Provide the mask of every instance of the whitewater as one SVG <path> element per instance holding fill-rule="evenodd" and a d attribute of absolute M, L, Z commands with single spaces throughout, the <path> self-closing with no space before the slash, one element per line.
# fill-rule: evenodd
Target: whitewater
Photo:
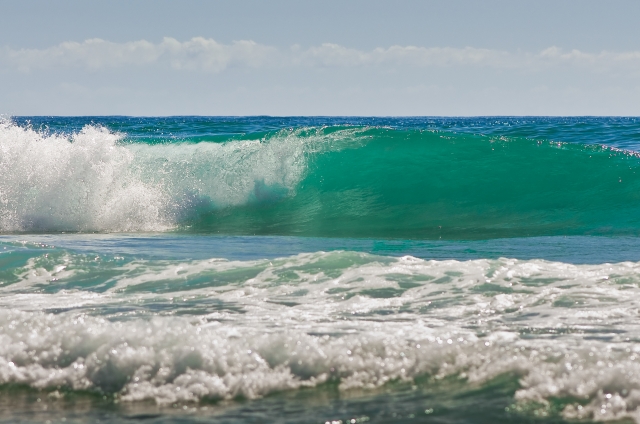
<path fill-rule="evenodd" d="M 577 422 L 640 421 L 640 156 L 640 121 L 635 118 L 247 118 L 16 117 L 0 120 L 0 419 L 4 422 L 257 422 Z"/>

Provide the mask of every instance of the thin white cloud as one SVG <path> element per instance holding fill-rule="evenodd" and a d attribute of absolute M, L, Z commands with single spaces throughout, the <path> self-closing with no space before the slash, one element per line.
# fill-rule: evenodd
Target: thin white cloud
<path fill-rule="evenodd" d="M 597 53 L 588 53 L 577 50 L 566 51 L 555 46 L 546 49 L 538 53 L 522 52 L 509 52 L 497 50 L 466 47 L 467 48 L 435 47 L 429 48 L 413 46 L 392 46 L 388 48 L 377 48 L 368 52 L 348 48 L 334 44 L 324 44 L 304 51 L 294 50 L 293 63 L 309 66 L 338 67 L 369 66 L 412 66 L 416 67 L 449 66 L 479 66 L 506 69 L 543 70 L 556 66 L 565 66 L 588 67 L 594 70 L 619 69 L 640 69 L 640 51 L 618 53 L 605 51 Z"/>
<path fill-rule="evenodd" d="M 183 42 L 168 37 L 155 44 L 144 40 L 122 43 L 115 43 L 99 39 L 92 39 L 81 42 L 67 42 L 45 49 L 0 49 L 0 67 L 28 71 L 60 67 L 71 68 L 85 68 L 95 70 L 132 66 L 166 66 L 174 69 L 210 72 L 220 72 L 230 66 L 263 67 L 331 67 L 335 68 L 364 67 L 439 67 L 457 66 L 470 67 L 478 66 L 505 69 L 541 70 L 567 65 L 597 71 L 631 71 L 635 73 L 640 69 L 640 51 L 587 53 L 577 50 L 566 51 L 557 47 L 551 47 L 538 53 L 522 52 L 509 52 L 491 49 L 438 47 L 394 46 L 366 51 L 329 43 L 304 49 L 297 46 L 284 50 L 246 40 L 223 44 L 211 39 L 197 37 Z"/>
<path fill-rule="evenodd" d="M 24 49 L 16 50 L 5 48 L 2 52 L 2 61 L 5 65 L 25 71 L 58 67 L 82 67 L 96 70 L 106 68 L 160 64 L 168 65 L 175 69 L 182 69 L 218 72 L 229 66 L 238 65 L 257 67 L 264 65 L 279 53 L 275 48 L 258 44 L 252 41 L 238 41 L 228 45 L 219 43 L 214 40 L 197 37 L 185 42 L 166 37 L 158 45 L 144 40 L 122 43 L 115 43 L 99 39 L 90 39 L 83 42 L 67 42 L 45 49 Z"/>
<path fill-rule="evenodd" d="M 436 66 L 499 64 L 506 65 L 511 57 L 508 53 L 495 50 L 471 48 L 428 48 L 412 46 L 392 46 L 388 48 L 378 48 L 367 52 L 327 43 L 317 47 L 313 47 L 301 52 L 294 52 L 293 63 L 311 66 L 341 67 L 383 65 Z"/>

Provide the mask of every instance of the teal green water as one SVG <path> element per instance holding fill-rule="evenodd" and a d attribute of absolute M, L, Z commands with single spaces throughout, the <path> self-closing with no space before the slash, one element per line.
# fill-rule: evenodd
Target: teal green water
<path fill-rule="evenodd" d="M 340 150 L 311 154 L 305 176 L 291 192 L 276 199 L 263 198 L 247 205 L 205 212 L 189 222 L 193 230 L 238 234 L 271 234 L 317 236 L 433 239 L 457 239 L 552 235 L 605 234 L 638 234 L 640 227 L 640 160 L 636 154 L 598 146 L 589 146 L 514 138 L 508 139 L 418 131 L 401 131 L 390 129 L 365 129 Z"/>
<path fill-rule="evenodd" d="M 0 422 L 200 423 L 503 423 L 640 422 L 640 175 L 640 120 L 636 118 L 550 118 L 488 117 L 466 118 L 188 117 L 19 117 L 0 121 Z"/>
<path fill-rule="evenodd" d="M 344 125 L 312 126 L 271 129 L 277 123 L 265 118 L 263 127 L 254 122 L 220 122 L 213 120 L 209 127 L 197 120 L 164 124 L 169 135 L 150 133 L 151 120 L 132 128 L 131 135 L 94 124 L 70 135 L 35 131 L 5 122 L 2 132 L 7 141 L 1 161 L 5 175 L 2 190 L 0 228 L 5 232 L 146 232 L 164 231 L 242 235 L 267 235 L 393 239 L 478 239 L 538 236 L 580 235 L 635 236 L 640 232 L 640 159 L 635 151 L 616 148 L 633 143 L 624 137 L 636 127 L 626 128 L 619 140 L 612 136 L 614 122 L 605 121 L 593 130 L 591 138 L 580 139 L 571 131 L 557 141 L 522 137 L 523 130 L 487 135 L 433 128 L 419 129 L 399 121 L 393 126 Z M 609 144 L 597 144 L 604 137 Z"/>

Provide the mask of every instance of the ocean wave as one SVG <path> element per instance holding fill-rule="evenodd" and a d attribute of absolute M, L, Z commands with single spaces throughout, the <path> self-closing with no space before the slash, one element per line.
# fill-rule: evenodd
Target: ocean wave
<path fill-rule="evenodd" d="M 636 317 L 640 295 L 640 263 L 579 265 L 533 260 L 426 261 L 410 257 L 393 258 L 353 252 L 317 252 L 270 260 L 232 261 L 217 259 L 194 261 L 140 260 L 129 258 L 82 254 L 50 247 L 33 248 L 27 254 L 15 244 L 4 251 L 2 277 L 0 324 L 0 385 L 19 384 L 47 392 L 91 392 L 113 396 L 122 402 L 152 401 L 160 405 L 261 397 L 277 392 L 333 384 L 341 391 L 374 390 L 394 382 L 429 386 L 449 377 L 481 389 L 505 375 L 515 375 L 519 382 L 513 393 L 515 408 L 555 406 L 565 418 L 639 419 L 640 333 Z"/>
<path fill-rule="evenodd" d="M 0 125 L 0 231 L 5 233 L 61 231 L 92 232 L 188 231 L 209 233 L 429 239 L 440 238 L 458 239 L 548 235 L 620 234 L 635 235 L 640 232 L 640 161 L 636 153 L 600 146 L 373 127 L 322 127 L 279 130 L 254 139 L 220 142 L 181 142 L 150 144 L 127 141 L 126 136 L 92 125 L 70 135 L 49 134 L 3 121 Z"/>
<path fill-rule="evenodd" d="M 103 127 L 87 125 L 80 131 L 69 135 L 53 134 L 20 127 L 7 120 L 0 122 L 0 167 L 2 174 L 0 185 L 0 232 L 41 232 L 52 231 L 99 232 L 164 231 L 174 229 L 200 213 L 240 205 L 273 201 L 293 194 L 306 171 L 308 153 L 334 147 L 333 139 L 346 139 L 353 131 L 342 132 L 340 136 L 315 132 L 304 137 L 299 137 L 304 131 L 282 131 L 269 138 L 223 143 L 185 143 L 150 145 L 123 142 L 123 134 L 111 132 Z"/>

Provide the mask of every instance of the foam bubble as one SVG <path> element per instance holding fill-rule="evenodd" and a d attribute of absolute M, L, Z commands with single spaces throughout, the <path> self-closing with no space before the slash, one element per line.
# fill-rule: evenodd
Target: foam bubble
<path fill-rule="evenodd" d="M 239 397 L 256 398 L 275 391 L 314 386 L 330 379 L 340 379 L 343 389 L 355 387 L 376 387 L 394 379 L 406 379 L 437 367 L 443 360 L 434 358 L 452 354 L 448 345 L 433 351 L 425 348 L 421 355 L 406 342 L 383 333 L 339 339 L 311 336 L 295 330 L 266 334 L 260 331 L 208 324 L 195 325 L 184 319 L 155 318 L 149 321 L 109 322 L 99 318 L 83 316 L 65 316 L 37 313 L 1 312 L 0 320 L 3 330 L 3 344 L 0 348 L 0 383 L 27 384 L 35 388 L 49 389 L 59 387 L 75 390 L 92 390 L 104 393 L 114 393 L 128 401 L 151 399 L 161 404 L 206 399 L 223 399 Z"/>
<path fill-rule="evenodd" d="M 54 248 L 41 248 L 37 255 L 14 261 L 11 280 L 2 277 L 0 324 L 0 384 L 16 383 L 46 390 L 85 390 L 111 394 L 124 401 L 150 400 L 160 404 L 222 399 L 250 398 L 332 382 L 342 391 L 375 389 L 393 381 L 420 382 L 452 377 L 480 387 L 505 374 L 517 375 L 521 385 L 514 395 L 516 404 L 560 405 L 563 417 L 605 420 L 639 417 L 640 348 L 635 344 L 640 336 L 637 314 L 640 291 L 640 263 L 580 265 L 534 260 L 427 261 L 411 257 L 393 258 L 353 252 L 317 252 L 270 260 L 234 261 L 216 259 L 192 261 L 140 260 L 74 253 Z"/>
<path fill-rule="evenodd" d="M 167 228 L 171 224 L 166 216 L 165 195 L 161 187 L 146 183 L 130 168 L 133 158 L 132 151 L 118 144 L 121 137 L 102 128 L 89 126 L 68 138 L 61 135 L 45 135 L 30 129 L 24 129 L 5 121 L 0 123 L 0 167 L 2 171 L 2 181 L 0 185 L 0 227 L 3 231 L 90 230 L 123 231 L 138 230 L 159 230 Z"/>
<path fill-rule="evenodd" d="M 123 135 L 90 124 L 72 135 L 49 134 L 18 126 L 7 120 L 1 120 L 0 128 L 0 232 L 61 231 L 100 231 L 104 232 L 161 231 L 176 227 L 188 219 L 211 210 L 253 202 L 268 202 L 294 194 L 307 169 L 308 155 L 331 148 L 341 148 L 337 142 L 354 131 L 345 130 L 343 134 L 324 134 L 322 130 L 281 131 L 261 140 L 246 140 L 221 143 L 186 143 L 149 145 L 123 142 Z"/>

